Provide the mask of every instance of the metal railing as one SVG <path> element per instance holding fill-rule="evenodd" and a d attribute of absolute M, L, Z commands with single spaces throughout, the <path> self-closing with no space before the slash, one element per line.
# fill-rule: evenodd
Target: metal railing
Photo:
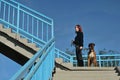
<path fill-rule="evenodd" d="M 55 57 L 58 58 L 62 58 L 64 62 L 68 62 L 73 63 L 73 56 L 70 55 L 56 48 L 55 49 Z"/>
<path fill-rule="evenodd" d="M 54 32 L 53 21 L 52 19 L 46 16 L 31 9 L 13 0 L 0 0 L 0 23 L 4 25 L 5 28 L 11 28 L 13 32 L 14 32 L 21 35 L 20 36 L 25 38 L 29 40 L 29 42 L 34 43 L 39 47 L 40 45 L 41 49 L 23 66 L 22 67 L 10 80 L 45 80 L 51 80 L 52 78 L 52 72 L 55 66 L 54 62 L 55 56 L 54 54 L 55 48 Z"/>
<path fill-rule="evenodd" d="M 96 55 L 97 59 L 97 66 L 100 67 L 113 67 L 120 66 L 120 54 L 114 54 L 110 55 L 106 54 L 108 55 Z M 89 65 L 87 65 L 88 63 L 87 56 L 89 55 L 83 55 L 84 67 L 85 65 L 85 67 Z M 76 58 L 77 57 L 73 56 L 73 65 L 76 66 L 77 66 L 77 63 Z"/>
<path fill-rule="evenodd" d="M 120 54 L 106 54 L 98 55 L 97 53 L 96 58 L 97 56 L 97 61 L 98 67 L 113 67 L 120 66 Z M 56 48 L 55 51 L 55 57 L 58 58 L 63 58 L 63 62 L 69 62 L 73 64 L 73 66 L 77 67 L 75 66 L 77 66 L 77 62 L 75 54 L 74 56 L 60 50 Z M 86 67 L 87 65 L 88 67 L 87 63 L 88 65 L 87 61 L 88 63 L 87 59 L 88 55 L 83 55 L 84 66 Z"/>
<path fill-rule="evenodd" d="M 35 43 L 39 46 L 43 46 L 41 45 L 45 43 L 48 41 L 53 37 L 54 37 L 54 33 L 53 20 L 50 18 L 27 7 L 13 0 L 0 0 L 0 23 L 4 24 L 4 26 L 8 28 L 12 28 L 12 31 L 18 33 L 16 34 L 20 34 L 23 37 L 27 38 L 30 42 Z"/>
<path fill-rule="evenodd" d="M 32 57 L 19 71 L 9 80 L 39 80 L 37 79 L 42 80 L 52 80 L 52 72 L 55 66 L 54 61 L 55 56 L 54 53 L 54 39 L 51 39 L 51 40 L 47 42 L 45 46 Z"/>

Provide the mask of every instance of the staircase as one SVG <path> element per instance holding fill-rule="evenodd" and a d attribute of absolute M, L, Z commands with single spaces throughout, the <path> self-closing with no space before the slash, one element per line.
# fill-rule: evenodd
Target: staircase
<path fill-rule="evenodd" d="M 64 63 L 62 58 L 57 58 L 55 59 L 56 63 L 56 73 L 54 75 L 53 80 L 119 80 L 120 78 L 117 74 L 114 67 L 72 67 L 74 66 L 70 63 Z"/>
<path fill-rule="evenodd" d="M 9 80 L 48 80 L 52 78 L 52 71 L 53 71 L 55 66 L 54 61 L 55 56 L 54 54 L 55 46 L 54 33 L 53 20 L 50 18 L 40 13 L 39 13 L 32 9 L 27 7 L 22 4 L 19 3 L 14 0 L 0 0 L 0 53 L 1 53 L 11 59 L 18 63 L 18 64 L 22 65 L 22 68 Z"/>
<path fill-rule="evenodd" d="M 118 77 L 114 70 L 114 68 L 109 68 L 107 71 L 107 68 L 100 68 L 102 69 L 91 67 L 93 68 L 89 68 L 85 67 L 87 68 L 81 68 L 77 69 L 77 71 L 62 70 L 58 68 L 56 69 L 56 73 L 53 78 L 53 80 L 119 80 L 120 78 L 120 77 Z"/>
<path fill-rule="evenodd" d="M 5 28 L 1 23 L 0 25 L 0 53 L 1 53 L 13 60 L 21 65 L 24 65 L 37 51 L 41 48 L 36 47 L 36 44 L 34 43 L 27 42 L 29 41 L 25 38 L 23 38 L 19 35 L 21 34 L 17 34 L 13 32 L 12 32 L 11 28 Z"/>

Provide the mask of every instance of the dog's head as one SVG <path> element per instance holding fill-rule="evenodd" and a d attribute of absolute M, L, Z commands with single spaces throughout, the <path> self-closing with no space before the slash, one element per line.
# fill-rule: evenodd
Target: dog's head
<path fill-rule="evenodd" d="M 88 46 L 90 51 L 94 51 L 94 48 L 95 44 L 94 43 L 90 43 Z"/>

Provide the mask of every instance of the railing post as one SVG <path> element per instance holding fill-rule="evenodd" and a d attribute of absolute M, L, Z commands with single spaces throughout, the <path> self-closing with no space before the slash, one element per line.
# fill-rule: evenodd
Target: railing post
<path fill-rule="evenodd" d="M 70 63 L 74 64 L 73 63 L 73 56 L 70 56 Z"/>
<path fill-rule="evenodd" d="M 3 10 L 4 10 L 3 15 L 3 20 L 5 20 L 5 13 L 6 7 L 6 3 L 2 4 L 4 5 Z"/>
<path fill-rule="evenodd" d="M 8 4 L 8 23 L 10 19 L 10 6 Z M 9 25 L 8 26 L 9 28 Z"/>
<path fill-rule="evenodd" d="M 0 1 L 0 14 L 1 12 L 1 0 Z"/>
<path fill-rule="evenodd" d="M 101 56 L 99 54 L 99 67 L 101 67 Z"/>
<path fill-rule="evenodd" d="M 56 48 L 57 53 L 56 51 L 57 55 L 57 58 L 60 58 L 60 55 L 59 57 L 60 53 L 58 52 L 61 52 L 57 49 Z"/>
<path fill-rule="evenodd" d="M 44 33 L 43 29 L 44 31 L 43 26 L 44 23 L 42 21 L 42 34 L 41 32 L 42 36 L 41 39 L 44 40 L 43 37 L 44 39 L 43 34 L 44 34 L 43 31 Z"/>
<path fill-rule="evenodd" d="M 18 4 L 17 16 L 17 33 L 19 33 L 19 24 L 20 12 L 20 5 Z"/>
<path fill-rule="evenodd" d="M 48 41 L 48 26 L 47 24 L 46 28 L 47 26 L 46 31 L 47 29 L 46 34 L 47 34 L 46 37 L 47 39 L 46 40 Z"/>
<path fill-rule="evenodd" d="M 54 37 L 54 26 L 53 28 L 54 24 L 52 19 L 52 37 Z"/>

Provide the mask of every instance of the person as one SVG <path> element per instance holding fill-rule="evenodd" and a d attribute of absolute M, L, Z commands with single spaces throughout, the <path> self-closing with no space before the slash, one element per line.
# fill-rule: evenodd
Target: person
<path fill-rule="evenodd" d="M 76 36 L 74 40 L 71 42 L 75 45 L 76 51 L 76 56 L 77 62 L 77 66 L 81 66 L 80 67 L 84 66 L 83 63 L 82 53 L 83 43 L 83 34 L 82 29 L 80 25 L 76 25 L 75 28 Z"/>

